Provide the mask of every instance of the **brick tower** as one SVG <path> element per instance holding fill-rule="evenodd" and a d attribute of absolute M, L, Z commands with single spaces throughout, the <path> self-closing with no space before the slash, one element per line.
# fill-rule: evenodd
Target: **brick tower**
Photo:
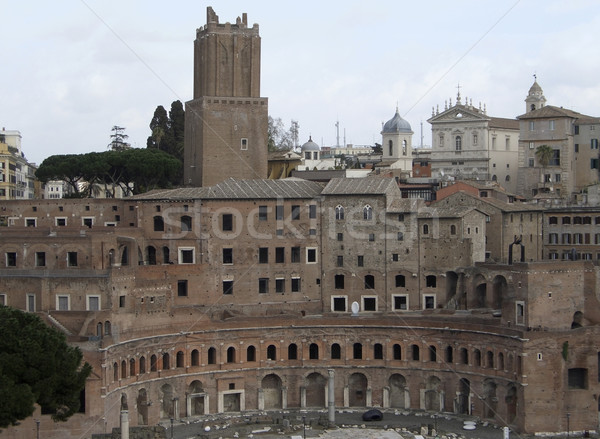
<path fill-rule="evenodd" d="M 267 178 L 267 148 L 268 98 L 260 98 L 260 54 L 261 44 L 258 25 L 247 27 L 247 15 L 243 13 L 242 20 L 238 17 L 235 24 L 227 23 L 221 24 L 212 7 L 207 7 L 207 25 L 197 30 L 194 46 L 194 98 L 186 103 L 184 162 L 184 180 L 187 185 L 198 186 L 211 186 L 229 177 L 244 178 Z"/>

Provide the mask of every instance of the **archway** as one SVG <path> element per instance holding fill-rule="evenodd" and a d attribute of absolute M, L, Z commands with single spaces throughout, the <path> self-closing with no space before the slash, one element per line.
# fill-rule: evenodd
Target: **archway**
<path fill-rule="evenodd" d="M 389 379 L 388 383 L 390 390 L 390 394 L 389 399 L 390 407 L 399 408 L 408 408 L 410 405 L 408 401 L 408 397 L 409 395 L 407 386 L 406 379 L 403 375 L 399 374 L 392 374 Z"/>
<path fill-rule="evenodd" d="M 368 383 L 367 379 L 365 375 L 360 373 L 355 373 L 350 376 L 348 381 L 349 393 L 349 407 L 366 407 L 367 382 Z"/>
<path fill-rule="evenodd" d="M 146 390 L 143 388 L 139 390 L 138 395 L 136 401 L 138 416 L 138 425 L 147 425 L 148 421 L 148 399 Z"/>
<path fill-rule="evenodd" d="M 517 388 L 515 384 L 510 384 L 506 395 L 505 399 L 507 410 L 507 421 L 510 425 L 515 422 L 517 416 L 518 400 L 517 392 Z"/>
<path fill-rule="evenodd" d="M 198 380 L 194 380 L 189 386 L 188 391 L 188 410 L 189 416 L 197 416 L 205 414 L 205 409 L 206 405 L 205 397 L 206 395 L 203 388 L 202 382 Z"/>
<path fill-rule="evenodd" d="M 156 248 L 153 246 L 147 246 L 146 251 L 146 261 L 148 265 L 156 265 Z"/>
<path fill-rule="evenodd" d="M 446 274 L 446 307 L 450 309 L 455 309 L 459 308 L 459 298 L 457 297 L 457 293 L 458 275 L 452 271 L 448 271 Z"/>
<path fill-rule="evenodd" d="M 431 376 L 427 379 L 424 397 L 425 401 L 425 410 L 431 411 L 435 411 L 439 412 L 441 410 L 440 401 L 440 392 L 441 380 L 435 376 Z"/>
<path fill-rule="evenodd" d="M 470 414 L 470 399 L 471 387 L 469 379 L 462 378 L 459 382 L 458 403 L 457 412 L 460 414 Z"/>
<path fill-rule="evenodd" d="M 487 307 L 487 284 L 485 279 L 482 275 L 478 275 L 474 278 L 473 283 L 475 295 L 472 306 L 476 308 L 483 308 Z"/>
<path fill-rule="evenodd" d="M 483 416 L 485 418 L 495 418 L 497 409 L 497 402 L 498 400 L 496 395 L 497 385 L 492 379 L 488 379 L 483 382 L 483 403 L 484 401 Z"/>
<path fill-rule="evenodd" d="M 160 397 L 162 402 L 160 409 L 160 419 L 170 418 L 174 417 L 174 395 L 172 386 L 168 384 L 164 384 L 160 389 Z"/>
<path fill-rule="evenodd" d="M 502 309 L 503 300 L 507 295 L 507 291 L 508 287 L 507 282 L 504 276 L 499 275 L 494 278 L 493 283 L 493 303 L 492 305 L 494 309 Z"/>
<path fill-rule="evenodd" d="M 306 390 L 306 407 L 325 407 L 325 388 L 327 381 L 325 377 L 320 374 L 315 372 L 308 375 L 306 379 L 307 383 Z"/>
<path fill-rule="evenodd" d="M 264 402 L 264 409 L 282 409 L 282 382 L 279 376 L 273 374 L 269 374 L 262 379 L 261 386 L 263 392 Z"/>

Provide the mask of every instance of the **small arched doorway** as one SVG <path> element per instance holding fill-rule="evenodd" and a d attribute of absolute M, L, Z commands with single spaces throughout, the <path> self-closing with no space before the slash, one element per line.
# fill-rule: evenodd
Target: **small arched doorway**
<path fill-rule="evenodd" d="M 279 376 L 275 374 L 269 374 L 262 379 L 261 386 L 263 394 L 264 402 L 264 410 L 275 409 L 282 409 L 282 382 Z"/>
<path fill-rule="evenodd" d="M 325 407 L 325 388 L 327 381 L 325 377 L 318 373 L 315 372 L 308 375 L 306 379 L 307 383 L 306 388 L 306 407 Z"/>
<path fill-rule="evenodd" d="M 355 373 L 350 376 L 348 381 L 349 395 L 349 407 L 365 407 L 366 405 L 367 386 L 368 382 L 366 376 L 361 373 Z"/>
<path fill-rule="evenodd" d="M 409 395 L 407 387 L 406 379 L 403 375 L 399 374 L 392 374 L 389 379 L 388 383 L 390 390 L 390 407 L 399 408 L 406 408 L 410 407 L 408 400 L 408 395 Z"/>

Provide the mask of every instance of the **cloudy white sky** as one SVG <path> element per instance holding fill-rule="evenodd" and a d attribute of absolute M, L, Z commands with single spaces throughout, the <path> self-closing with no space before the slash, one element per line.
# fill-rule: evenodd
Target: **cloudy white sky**
<path fill-rule="evenodd" d="M 173 100 L 189 101 L 192 96 L 193 41 L 196 29 L 206 23 L 206 7 L 212 5 L 222 22 L 233 21 L 247 11 L 250 24 L 259 23 L 262 40 L 261 95 L 269 98 L 269 113 L 289 126 L 291 119 L 299 121 L 301 142 L 307 141 L 310 134 L 319 144 L 336 144 L 335 122 L 339 119 L 341 142 L 345 128 L 346 142 L 360 145 L 380 142 L 381 123 L 393 117 L 396 106 L 415 131 L 414 146 L 420 143 L 421 121 L 426 144 L 430 143 L 429 119 L 433 107 L 455 97 L 459 83 L 462 97 L 486 104 L 489 116 L 514 118 L 525 111 L 524 99 L 536 73 L 549 104 L 600 117 L 600 6 L 596 0 L 420 1 L 221 1 L 119 1 L 114 0 L 0 1 L 2 20 L 0 87 L 0 127 L 21 132 L 23 150 L 28 160 L 39 163 L 49 155 L 106 150 L 113 125 L 125 127 L 132 146 L 145 148 L 151 118 L 158 104 L 168 109 Z"/>

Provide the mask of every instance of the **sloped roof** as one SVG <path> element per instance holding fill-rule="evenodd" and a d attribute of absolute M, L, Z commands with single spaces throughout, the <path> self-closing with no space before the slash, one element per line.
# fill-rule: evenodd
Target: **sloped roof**
<path fill-rule="evenodd" d="M 385 194 L 389 191 L 395 189 L 399 192 L 395 179 L 389 178 L 365 177 L 367 178 L 335 178 L 330 181 L 322 191 L 322 195 L 374 195 Z"/>
<path fill-rule="evenodd" d="M 170 190 L 154 191 L 139 195 L 131 198 L 138 200 L 167 200 L 190 199 L 265 199 L 278 198 L 297 199 L 318 197 L 323 187 L 318 183 L 294 178 L 275 180 L 262 179 L 244 180 L 230 178 L 212 187 L 188 188 L 182 188 Z"/>
<path fill-rule="evenodd" d="M 529 212 L 545 210 L 539 206 L 521 203 L 509 203 L 493 198 L 479 197 L 463 191 L 459 191 L 446 197 L 441 200 L 432 203 L 432 207 L 442 203 L 451 203 L 456 198 L 461 197 L 468 197 L 473 202 L 480 202 L 491 206 L 505 212 Z"/>
<path fill-rule="evenodd" d="M 589 117 L 575 111 L 549 105 L 543 107 L 518 116 L 517 119 L 532 119 L 547 118 L 564 117 L 568 117 L 576 119 Z"/>
<path fill-rule="evenodd" d="M 519 130 L 519 121 L 516 119 L 503 118 L 491 117 L 489 124 L 489 128 L 512 129 Z"/>

